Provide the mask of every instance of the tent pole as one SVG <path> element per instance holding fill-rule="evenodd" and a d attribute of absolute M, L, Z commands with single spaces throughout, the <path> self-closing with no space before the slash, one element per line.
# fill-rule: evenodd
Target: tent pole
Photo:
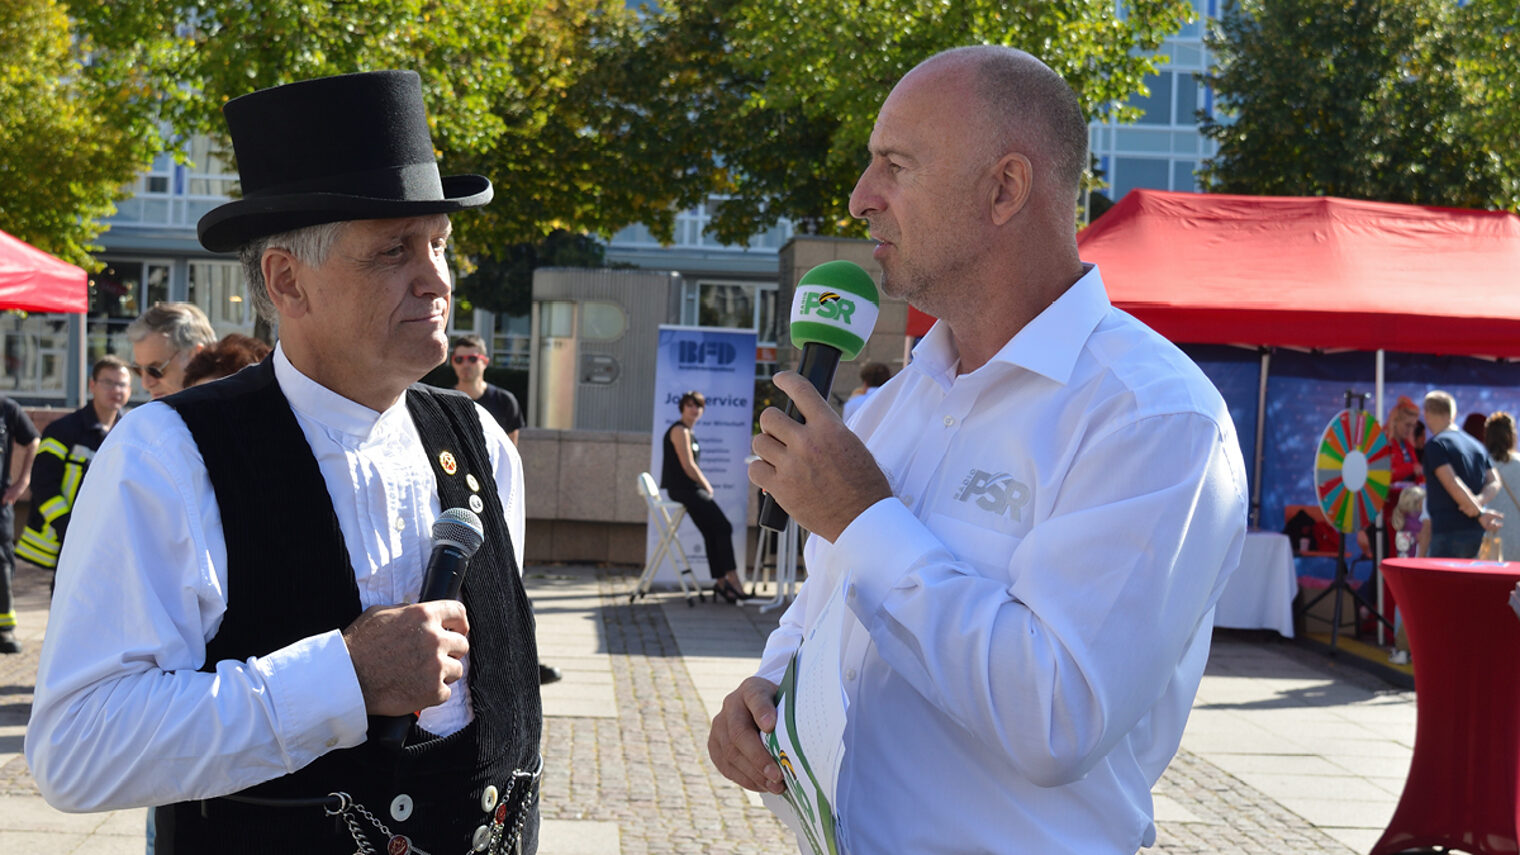
<path fill-rule="evenodd" d="M 1383 558 L 1384 530 L 1386 522 L 1380 509 L 1374 529 L 1373 548 L 1374 571 L 1371 577 L 1376 581 L 1375 600 L 1378 613 L 1382 615 L 1385 609 L 1383 585 L 1380 571 Z M 1384 407 L 1385 351 L 1379 348 L 1375 354 L 1375 416 L 1382 416 L 1386 411 Z M 1387 644 L 1386 625 L 1381 621 L 1377 621 L 1377 639 L 1380 646 Z M 1384 430 L 1388 427 L 1385 423 Z"/>
<path fill-rule="evenodd" d="M 1260 350 L 1261 359 L 1259 375 L 1259 387 L 1252 483 L 1251 488 L 1250 524 L 1252 528 L 1260 528 L 1261 496 L 1261 477 L 1263 462 L 1265 408 L 1270 360 L 1270 349 L 1263 346 Z"/>
<path fill-rule="evenodd" d="M 68 361 L 72 364 L 73 371 L 72 393 L 70 406 L 74 409 L 82 408 L 87 401 L 88 393 L 87 385 L 89 368 L 87 353 L 87 332 L 84 313 L 69 314 L 68 321 L 69 340 L 72 352 L 71 357 Z"/>

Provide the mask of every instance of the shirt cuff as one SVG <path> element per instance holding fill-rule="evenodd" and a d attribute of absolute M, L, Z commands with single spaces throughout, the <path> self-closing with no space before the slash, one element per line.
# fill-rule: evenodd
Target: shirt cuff
<path fill-rule="evenodd" d="M 904 581 L 924 563 L 923 559 L 936 552 L 944 553 L 945 561 L 953 560 L 941 542 L 898 498 L 881 499 L 858 516 L 840 535 L 829 552 L 829 570 L 846 583 L 846 603 L 867 628 L 873 626 L 869 618 L 877 612 L 894 588 L 917 585 L 916 580 Z"/>
<path fill-rule="evenodd" d="M 255 666 L 264 677 L 276 719 L 276 728 L 292 771 L 331 751 L 360 745 L 366 738 L 368 721 L 361 688 L 340 630 L 334 630 L 301 640 L 258 659 Z"/>

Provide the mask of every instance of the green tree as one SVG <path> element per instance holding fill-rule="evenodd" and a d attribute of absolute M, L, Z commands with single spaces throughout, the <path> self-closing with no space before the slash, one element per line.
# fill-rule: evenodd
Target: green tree
<path fill-rule="evenodd" d="M 73 41 L 65 8 L 58 0 L 8 0 L 0 5 L 0 229 L 73 263 L 93 267 L 92 242 L 103 229 L 98 220 L 114 211 L 114 203 L 127 194 L 126 185 L 150 163 L 161 142 L 139 91 L 112 86 L 79 58 L 90 53 L 89 41 Z"/>
<path fill-rule="evenodd" d="M 1447 0 L 1240 0 L 1227 8 L 1208 41 L 1218 63 L 1204 79 L 1220 97 L 1221 117 L 1204 119 L 1200 130 L 1219 144 L 1219 152 L 1201 171 L 1212 189 L 1221 192 L 1267 195 L 1327 195 L 1397 202 L 1483 208 L 1499 203 L 1506 160 L 1484 145 L 1476 125 L 1467 115 L 1474 107 L 1474 90 L 1462 80 L 1459 11 Z"/>
<path fill-rule="evenodd" d="M 1491 187 L 1492 207 L 1520 213 L 1520 143 L 1515 132 L 1520 126 L 1520 5 L 1512 0 L 1470 0 L 1457 10 L 1455 31 L 1457 72 L 1465 98 L 1458 120 L 1480 145 L 1480 170 L 1495 177 Z"/>
<path fill-rule="evenodd" d="M 647 39 L 652 53 L 683 67 L 698 67 L 695 83 L 705 109 L 694 118 L 716 144 L 723 169 L 716 186 L 728 198 L 718 206 L 711 228 L 720 241 L 738 242 L 787 217 L 805 231 L 823 234 L 860 234 L 861 226 L 848 216 L 848 198 L 865 160 L 866 145 L 880 102 L 903 73 L 937 51 L 966 44 L 989 43 L 1020 47 L 1042 58 L 1071 83 L 1089 117 L 1133 118 L 1134 110 L 1121 105 L 1156 68 L 1155 49 L 1193 13 L 1186 0 L 1138 0 L 1126 4 L 1126 16 L 1115 17 L 1112 3 L 1099 0 L 964 0 L 954 3 L 926 3 L 921 0 L 878 0 L 849 4 L 786 0 L 679 0 L 654 17 Z"/>
<path fill-rule="evenodd" d="M 463 262 L 517 244 L 535 242 L 558 228 L 607 234 L 639 220 L 669 223 L 677 210 L 704 196 L 708 171 L 669 167 L 671 153 L 659 144 L 675 136 L 658 129 L 645 104 L 629 103 L 633 91 L 615 64 L 632 56 L 624 43 L 637 29 L 636 15 L 617 0 L 259 0 L 69 0 L 80 32 L 92 39 L 94 65 L 121 90 L 143 92 L 176 135 L 208 134 L 229 148 L 219 110 L 224 101 L 260 88 L 312 77 L 381 68 L 413 68 L 421 74 L 436 146 L 444 171 L 485 173 L 497 186 L 497 200 L 477 215 L 457 219 L 456 244 Z"/>
<path fill-rule="evenodd" d="M 536 243 L 520 243 L 475 259 L 475 270 L 459 280 L 457 290 L 459 299 L 470 306 L 510 315 L 523 316 L 529 313 L 531 305 L 531 290 L 533 271 L 540 267 L 572 267 L 601 268 L 609 266 L 605 260 L 605 246 L 589 235 L 557 229 Z"/>

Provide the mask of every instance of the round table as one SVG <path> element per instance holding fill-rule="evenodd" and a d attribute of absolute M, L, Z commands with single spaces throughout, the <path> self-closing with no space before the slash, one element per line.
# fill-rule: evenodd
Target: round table
<path fill-rule="evenodd" d="M 1509 595 L 1520 578 L 1520 562 L 1482 562 L 1452 559 L 1387 559 L 1381 569 L 1400 604 L 1413 658 L 1417 701 L 1417 729 L 1410 772 L 1393 818 L 1370 855 L 1381 855 L 1434 846 L 1455 847 L 1467 852 L 1512 855 L 1520 851 L 1520 652 L 1520 622 L 1509 604 Z"/>

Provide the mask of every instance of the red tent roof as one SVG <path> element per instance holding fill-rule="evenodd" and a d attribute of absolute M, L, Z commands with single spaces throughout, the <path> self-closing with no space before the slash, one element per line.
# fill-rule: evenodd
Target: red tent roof
<path fill-rule="evenodd" d="M 1520 356 L 1520 218 L 1512 214 L 1324 198 L 1257 197 L 1133 190 L 1077 237 L 1083 260 L 1099 264 L 1111 300 L 1175 342 L 1268 345 L 1514 357 Z"/>
<path fill-rule="evenodd" d="M 82 313 L 88 310 L 87 274 L 83 269 L 63 261 L 0 230 L 0 310 L 18 309 L 28 311 Z"/>

